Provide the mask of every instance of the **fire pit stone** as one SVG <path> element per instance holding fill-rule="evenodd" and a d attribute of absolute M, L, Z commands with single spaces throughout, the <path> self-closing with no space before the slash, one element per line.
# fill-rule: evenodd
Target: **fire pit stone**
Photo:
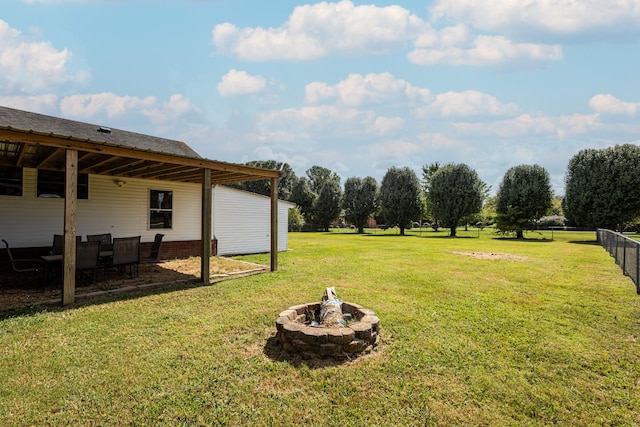
<path fill-rule="evenodd" d="M 341 308 L 346 320 L 345 326 L 326 326 L 318 322 L 322 303 L 311 303 L 292 306 L 280 313 L 276 321 L 276 338 L 286 351 L 298 353 L 305 357 L 325 356 L 339 358 L 345 358 L 369 353 L 379 344 L 379 320 L 373 311 L 354 303 L 342 302 Z"/>

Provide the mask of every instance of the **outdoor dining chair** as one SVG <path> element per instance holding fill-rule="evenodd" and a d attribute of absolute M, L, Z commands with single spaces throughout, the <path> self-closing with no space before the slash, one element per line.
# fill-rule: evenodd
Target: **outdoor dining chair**
<path fill-rule="evenodd" d="M 7 254 L 12 268 L 14 272 L 22 274 L 29 273 L 34 273 L 39 276 L 43 276 L 45 267 L 43 261 L 39 259 L 18 259 L 14 258 L 8 243 L 5 239 L 1 239 L 5 246 Z M 45 282 L 44 277 L 40 277 L 41 283 L 44 289 Z"/>
<path fill-rule="evenodd" d="M 110 266 L 116 268 L 120 271 L 125 271 L 128 266 L 130 277 L 138 277 L 138 266 L 140 262 L 140 242 L 141 236 L 134 236 L 136 237 L 116 238 L 113 239 L 113 254 Z"/>
<path fill-rule="evenodd" d="M 51 255 L 62 255 L 64 250 L 64 235 L 58 234 L 54 234 L 54 236 L 52 248 L 50 252 Z M 76 236 L 76 243 L 80 242 L 81 240 L 81 236 L 77 235 L 79 236 Z"/>
<path fill-rule="evenodd" d="M 92 284 L 96 284 L 96 274 L 98 269 L 101 268 L 99 261 L 101 242 L 97 241 L 88 241 L 84 242 L 78 242 L 76 246 L 76 272 L 81 280 L 84 271 L 91 271 L 93 274 Z"/>
<path fill-rule="evenodd" d="M 144 257 L 140 259 L 140 263 L 153 263 L 158 261 L 159 252 L 164 234 L 157 233 L 155 236 L 154 241 L 151 248 L 150 253 L 148 257 Z"/>
<path fill-rule="evenodd" d="M 97 241 L 101 242 L 102 245 L 100 250 L 107 251 L 111 250 L 112 246 L 112 237 L 111 233 L 102 233 L 104 234 L 88 235 L 87 236 L 87 241 Z"/>

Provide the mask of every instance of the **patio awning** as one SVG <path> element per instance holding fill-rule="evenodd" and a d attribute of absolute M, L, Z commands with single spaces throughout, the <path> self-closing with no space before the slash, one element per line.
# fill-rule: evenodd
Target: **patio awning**
<path fill-rule="evenodd" d="M 89 174 L 198 183 L 202 183 L 202 170 L 211 169 L 212 184 L 217 184 L 280 178 L 280 171 L 217 161 L 201 157 L 183 142 L 49 116 L 4 107 L 0 107 L 0 166 L 12 166 L 63 171 L 65 167 L 65 150 L 70 149 L 78 151 L 78 172 Z"/>

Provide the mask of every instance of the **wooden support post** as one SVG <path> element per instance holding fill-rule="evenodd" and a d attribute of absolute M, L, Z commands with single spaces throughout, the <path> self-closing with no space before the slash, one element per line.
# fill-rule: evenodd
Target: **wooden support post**
<path fill-rule="evenodd" d="M 278 178 L 271 178 L 270 186 L 271 208 L 271 240 L 270 255 L 271 261 L 270 270 L 273 272 L 278 270 Z"/>
<path fill-rule="evenodd" d="M 212 186 L 211 169 L 203 169 L 202 192 L 201 239 L 202 244 L 201 259 L 201 281 L 206 284 L 210 284 L 210 265 L 212 233 Z"/>
<path fill-rule="evenodd" d="M 77 214 L 77 183 L 78 161 L 78 151 L 67 149 L 66 154 L 65 182 L 64 217 L 64 240 L 63 263 L 63 282 L 62 305 L 65 306 L 71 304 L 75 301 L 75 281 L 76 259 L 76 236 Z"/>

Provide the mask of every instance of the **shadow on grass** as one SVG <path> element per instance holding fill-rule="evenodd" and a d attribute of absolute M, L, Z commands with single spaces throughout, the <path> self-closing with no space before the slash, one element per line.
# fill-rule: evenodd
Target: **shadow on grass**
<path fill-rule="evenodd" d="M 514 237 L 494 237 L 491 239 L 506 242 L 514 242 L 537 243 L 550 243 L 554 241 L 554 240 L 543 237 L 544 238 L 528 238 L 518 239 Z"/>
<path fill-rule="evenodd" d="M 310 369 L 320 369 L 341 366 L 362 358 L 370 357 L 377 353 L 373 352 L 367 355 L 362 355 L 338 358 L 328 356 L 324 357 L 312 355 L 305 357 L 301 354 L 289 352 L 283 349 L 282 345 L 275 336 L 268 338 L 263 350 L 263 354 L 271 360 L 279 362 L 286 362 L 297 368 L 306 367 Z"/>
<path fill-rule="evenodd" d="M 567 242 L 573 244 L 586 245 L 599 246 L 599 244 L 597 240 L 572 240 Z"/>
<path fill-rule="evenodd" d="M 141 265 L 138 279 L 121 280 L 112 280 L 88 286 L 76 286 L 76 303 L 62 307 L 61 291 L 57 289 L 48 289 L 44 292 L 37 288 L 16 282 L 4 287 L 0 295 L 2 302 L 0 306 L 0 320 L 11 318 L 32 316 L 45 312 L 58 312 L 72 310 L 85 306 L 106 304 L 118 301 L 125 301 L 154 295 L 158 295 L 205 286 L 209 286 L 222 281 L 268 271 L 267 269 L 225 274 L 212 278 L 210 284 L 204 284 L 198 276 L 163 268 L 158 263 L 144 267 Z M 151 269 L 156 277 L 145 276 L 143 268 Z M 169 275 L 170 279 L 163 280 L 156 276 Z M 11 298 L 15 300 L 13 304 L 7 302 Z"/>

